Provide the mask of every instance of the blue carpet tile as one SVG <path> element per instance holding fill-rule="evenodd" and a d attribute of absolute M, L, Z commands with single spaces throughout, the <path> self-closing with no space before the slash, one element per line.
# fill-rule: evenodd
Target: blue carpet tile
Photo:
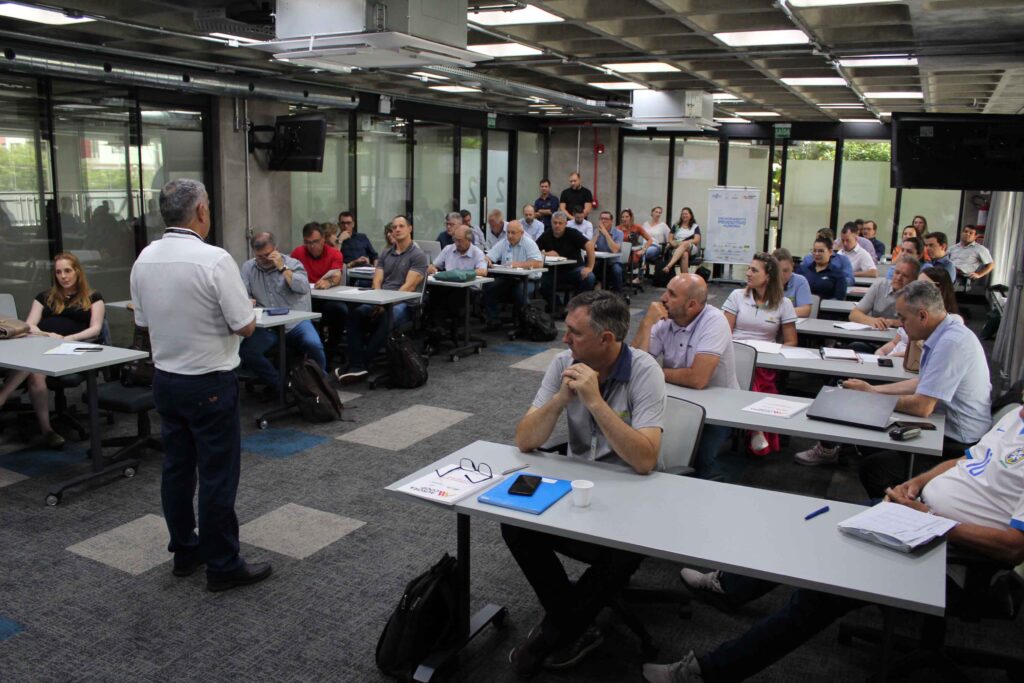
<path fill-rule="evenodd" d="M 299 453 L 329 441 L 328 437 L 314 435 L 292 429 L 269 429 L 251 434 L 242 439 L 242 450 L 252 452 L 272 459 L 284 459 L 292 457 Z"/>
<path fill-rule="evenodd" d="M 540 344 L 520 343 L 507 343 L 494 346 L 489 346 L 487 351 L 506 355 L 519 356 L 531 356 L 545 351 L 549 348 Z"/>
<path fill-rule="evenodd" d="M 53 471 L 72 464 L 80 464 L 86 462 L 87 456 L 84 447 L 69 445 L 62 450 L 43 450 L 29 449 L 13 452 L 0 457 L 0 467 L 13 471 L 28 477 L 36 477 L 48 474 Z"/>
<path fill-rule="evenodd" d="M 24 630 L 24 627 L 20 624 L 12 620 L 0 616 L 0 641 L 6 640 Z"/>

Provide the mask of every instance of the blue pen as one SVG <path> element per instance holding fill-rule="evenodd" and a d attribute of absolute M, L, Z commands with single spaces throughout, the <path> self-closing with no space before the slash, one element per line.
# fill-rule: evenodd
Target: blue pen
<path fill-rule="evenodd" d="M 825 513 L 829 511 L 829 506 L 825 506 L 821 508 L 812 512 L 805 516 L 805 521 L 809 520 L 820 515 Z"/>

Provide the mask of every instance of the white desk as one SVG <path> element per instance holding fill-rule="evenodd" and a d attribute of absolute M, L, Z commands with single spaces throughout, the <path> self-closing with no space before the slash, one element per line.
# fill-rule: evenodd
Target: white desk
<path fill-rule="evenodd" d="M 918 438 L 903 442 L 891 440 L 886 431 L 850 426 L 808 418 L 805 410 L 787 419 L 743 410 L 747 406 L 772 395 L 738 389 L 710 388 L 697 390 L 666 383 L 667 395 L 687 400 L 703 406 L 706 412 L 705 419 L 707 423 L 742 429 L 753 429 L 819 440 L 826 440 L 885 449 L 896 449 L 906 453 L 942 456 L 945 417 L 936 413 L 926 419 L 894 412 L 895 417 L 901 420 L 932 423 L 936 426 L 936 430 L 922 431 Z M 778 398 L 810 405 L 814 399 L 782 395 Z"/>
<path fill-rule="evenodd" d="M 256 327 L 260 329 L 267 329 L 276 328 L 277 336 L 279 382 L 278 393 L 278 406 L 265 412 L 256 418 L 256 426 L 260 429 L 267 429 L 270 420 L 291 410 L 295 406 L 287 401 L 286 386 L 288 381 L 287 370 L 286 325 L 307 320 L 315 320 L 321 317 L 320 313 L 292 310 L 285 314 L 272 316 L 267 314 L 265 310 L 261 310 L 256 318 Z"/>
<path fill-rule="evenodd" d="M 539 279 L 543 273 L 547 272 L 548 268 L 543 267 L 530 269 L 522 268 L 514 268 L 506 266 L 496 265 L 491 265 L 488 270 L 488 275 L 497 277 L 514 278 L 519 279 L 518 286 L 524 288 L 522 299 L 526 300 L 530 293 L 525 289 L 527 286 L 527 280 Z M 518 296 L 513 299 L 514 318 L 517 326 L 520 315 L 519 306 L 519 298 Z M 508 332 L 509 339 L 513 339 L 517 336 L 514 329 Z"/>
<path fill-rule="evenodd" d="M 841 300 L 827 299 L 820 302 L 819 311 L 829 313 L 841 315 L 845 317 L 855 308 L 857 302 L 849 300 Z"/>
<path fill-rule="evenodd" d="M 59 504 L 63 491 L 71 487 L 103 477 L 119 469 L 128 477 L 133 476 L 139 463 L 138 459 L 122 459 L 105 465 L 103 456 L 98 403 L 96 371 L 103 368 L 149 357 L 149 352 L 105 346 L 102 351 L 84 353 L 80 355 L 46 355 L 45 352 L 60 345 L 64 341 L 45 336 L 29 336 L 16 339 L 0 341 L 0 367 L 37 373 L 55 377 L 84 372 L 86 377 L 88 414 L 92 471 L 88 474 L 76 477 L 57 485 L 51 489 L 46 498 L 46 504 L 53 506 Z"/>
<path fill-rule="evenodd" d="M 504 609 L 490 604 L 471 622 L 469 618 L 469 518 L 477 517 L 678 562 L 730 571 L 744 575 L 935 615 L 944 614 L 946 547 L 942 542 L 918 554 L 903 554 L 839 533 L 836 524 L 865 508 L 851 504 L 658 473 L 642 476 L 619 467 L 546 454 L 522 454 L 513 446 L 477 441 L 388 486 L 387 490 L 408 500 L 436 506 L 440 504 L 396 492 L 400 486 L 463 456 L 489 464 L 495 473 L 529 462 L 529 473 L 565 479 L 588 479 L 596 483 L 590 508 L 573 508 L 569 494 L 539 516 L 479 503 L 474 495 L 452 506 L 458 517 L 458 548 L 461 621 L 466 642 Z M 431 657 L 417 672 L 417 680 L 426 680 L 454 651 Z M 827 503 L 831 511 L 807 522 L 803 516 Z"/>
<path fill-rule="evenodd" d="M 361 288 L 343 285 L 340 285 L 326 289 L 311 289 L 311 298 L 318 299 L 342 301 L 355 304 L 365 304 L 385 306 L 389 308 L 395 304 L 417 299 L 421 296 L 419 292 L 410 292 L 394 290 L 372 289 Z"/>
<path fill-rule="evenodd" d="M 595 251 L 595 260 L 601 262 L 602 274 L 602 286 L 608 288 L 609 284 L 607 280 L 607 274 L 608 264 L 621 259 L 620 253 Z"/>
<path fill-rule="evenodd" d="M 877 277 L 855 277 L 855 286 L 868 288 L 877 281 L 887 279 L 883 276 Z M 879 263 L 878 268 L 879 272 L 887 270 L 887 266 L 892 264 L 884 263 L 886 264 Z"/>
<path fill-rule="evenodd" d="M 552 273 L 550 309 L 552 317 L 557 316 L 557 309 L 556 305 L 557 299 L 557 281 L 558 271 L 560 267 L 577 265 L 577 261 L 573 259 L 561 258 L 554 260 L 549 256 L 544 256 L 544 265 L 546 269 L 550 269 Z"/>
<path fill-rule="evenodd" d="M 846 339 L 872 342 L 882 344 L 889 342 L 897 335 L 896 330 L 846 330 L 835 326 L 837 321 L 814 318 L 801 318 L 797 320 L 796 327 L 798 334 L 839 339 Z"/>
<path fill-rule="evenodd" d="M 435 287 L 461 289 L 464 294 L 464 312 L 462 345 L 451 349 L 449 356 L 450 360 L 454 362 L 464 355 L 471 353 L 479 353 L 481 348 L 486 347 L 486 341 L 479 339 L 473 339 L 470 335 L 470 320 L 471 298 L 470 289 L 480 288 L 485 284 L 493 282 L 495 278 L 477 276 L 474 280 L 466 282 L 457 282 L 438 280 L 432 274 L 427 281 L 427 287 Z"/>
<path fill-rule="evenodd" d="M 789 359 L 780 354 L 770 354 L 758 352 L 756 366 L 776 370 L 824 375 L 836 377 L 861 379 L 871 382 L 896 382 L 914 378 L 919 376 L 903 370 L 903 358 L 899 357 L 891 358 L 894 367 L 889 368 L 870 363 L 861 363 L 843 360 L 807 359 Z"/>
<path fill-rule="evenodd" d="M 868 291 L 869 287 L 860 286 L 854 285 L 856 286 L 848 287 L 846 295 L 846 299 L 861 299 Z"/>

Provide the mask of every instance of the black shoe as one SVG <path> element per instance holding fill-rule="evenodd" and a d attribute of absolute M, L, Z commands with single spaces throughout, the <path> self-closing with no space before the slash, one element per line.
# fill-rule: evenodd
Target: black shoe
<path fill-rule="evenodd" d="M 514 667 L 518 676 L 523 679 L 532 677 L 541 671 L 545 663 L 545 659 L 550 652 L 550 648 L 542 637 L 542 628 L 535 628 L 530 633 L 525 641 L 517 647 L 511 650 L 509 654 L 509 661 Z"/>
<path fill-rule="evenodd" d="M 171 573 L 176 577 L 182 578 L 191 576 L 205 564 L 204 560 L 198 557 L 194 557 L 187 559 L 183 559 L 179 561 L 177 555 L 174 560 L 174 565 Z"/>
<path fill-rule="evenodd" d="M 544 659 L 543 664 L 544 668 L 552 670 L 561 670 L 568 669 L 576 665 L 592 652 L 603 644 L 603 635 L 596 627 L 590 626 L 578 638 L 557 650 Z"/>
<path fill-rule="evenodd" d="M 272 574 L 272 567 L 269 562 L 250 565 L 244 565 L 233 572 L 215 579 L 208 577 L 207 582 L 207 589 L 212 592 L 228 590 L 232 588 L 254 584 L 264 580 Z"/>

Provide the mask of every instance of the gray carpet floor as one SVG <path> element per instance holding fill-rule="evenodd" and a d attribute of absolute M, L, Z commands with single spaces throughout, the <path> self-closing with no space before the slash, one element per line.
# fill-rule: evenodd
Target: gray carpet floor
<path fill-rule="evenodd" d="M 442 354 L 431 359 L 429 384 L 411 391 L 349 387 L 344 422 L 312 426 L 293 416 L 278 420 L 267 433 L 255 430 L 254 417 L 269 405 L 250 393 L 243 398 L 244 449 L 237 510 L 243 529 L 243 554 L 249 561 L 273 561 L 275 575 L 257 586 L 215 594 L 206 592 L 202 573 L 186 579 L 172 578 L 159 504 L 160 455 L 148 453 L 136 478 L 68 492 L 59 508 L 42 505 L 49 484 L 86 469 L 83 444 L 72 444 L 61 454 L 26 451 L 16 429 L 5 429 L 0 440 L 0 515 L 0 680 L 166 681 L 170 680 L 385 681 L 373 662 L 374 645 L 406 582 L 455 547 L 455 519 L 450 513 L 383 495 L 381 488 L 422 465 L 478 439 L 510 443 L 516 421 L 527 408 L 541 379 L 540 372 L 509 367 L 559 343 L 508 342 L 492 333 L 488 350 L 452 364 Z M 455 681 L 513 681 L 507 653 L 541 617 L 540 607 L 502 542 L 496 524 L 478 521 L 472 527 L 472 592 L 476 603 L 493 602 L 509 606 L 510 617 L 504 630 L 487 629 L 465 652 Z M 692 648 L 702 652 L 783 604 L 791 591 L 784 587 L 731 615 L 696 602 L 686 619 L 664 604 L 635 608 L 661 647 L 660 661 L 676 660 Z M 846 500 L 862 500 L 854 453 L 845 453 L 838 468 L 809 469 L 792 464 L 792 453 L 810 444 L 794 439 L 781 453 L 757 460 L 741 455 L 723 455 L 735 483 Z M 877 650 L 868 644 L 838 645 L 835 625 L 755 679 L 863 681 L 877 661 Z M 634 637 L 609 613 L 601 617 L 606 644 L 573 671 L 537 677 L 553 681 L 638 681 L 643 660 Z M 1019 625 L 995 622 L 969 625 L 951 623 L 950 640 L 1022 653 Z M 635 578 L 642 586 L 679 586 L 678 565 L 648 559 Z M 413 430 L 396 414 L 414 406 L 447 409 L 438 415 L 422 407 L 406 414 L 431 434 L 395 451 L 396 436 Z M 384 428 L 359 443 L 336 438 L 380 421 Z M 850 617 L 858 623 L 881 624 L 879 609 L 868 607 Z M 912 615 L 899 615 L 897 631 L 912 633 L 919 621 Z M 792 391 L 816 391 L 814 379 L 792 377 Z M 650 289 L 632 300 L 637 314 L 658 294 Z M 970 670 L 972 680 L 1003 680 L 1003 674 Z M 110 433 L 127 433 L 135 426 L 122 416 Z M 713 302 L 721 304 L 730 289 L 713 287 Z M 934 680 L 935 672 L 919 673 L 917 680 Z M 981 308 L 968 321 L 980 326 Z M 429 424 L 435 415 L 448 422 Z"/>

